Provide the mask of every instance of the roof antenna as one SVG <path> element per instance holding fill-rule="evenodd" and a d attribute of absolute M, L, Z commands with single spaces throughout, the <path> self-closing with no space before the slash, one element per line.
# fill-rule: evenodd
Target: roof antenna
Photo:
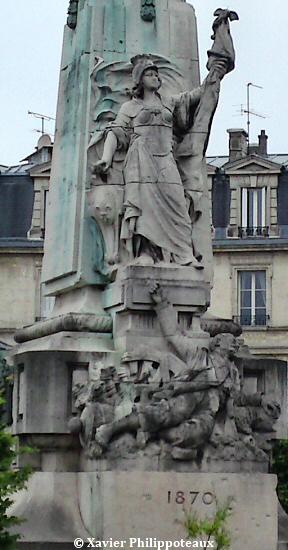
<path fill-rule="evenodd" d="M 51 120 L 55 121 L 56 119 L 54 118 L 43 114 L 32 112 L 28 110 L 28 115 L 32 115 L 34 118 L 41 119 L 41 130 L 36 130 L 40 133 L 41 132 L 42 136 L 45 132 L 45 121 L 51 121 Z"/>
<path fill-rule="evenodd" d="M 247 124 L 248 144 L 248 153 L 249 155 L 250 137 L 250 126 L 251 122 L 250 119 L 250 115 L 253 115 L 264 119 L 267 118 L 263 115 L 256 112 L 250 108 L 250 88 L 251 86 L 256 88 L 263 89 L 263 87 L 252 83 L 253 82 L 248 82 L 246 88 L 247 86 L 247 108 L 243 109 L 243 113 L 247 113 Z"/>

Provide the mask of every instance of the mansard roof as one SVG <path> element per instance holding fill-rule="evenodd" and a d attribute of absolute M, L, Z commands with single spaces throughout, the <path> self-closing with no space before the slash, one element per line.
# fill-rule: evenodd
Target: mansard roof
<path fill-rule="evenodd" d="M 34 197 L 33 181 L 29 174 L 23 174 L 19 175 L 8 172 L 0 175 L 0 239 L 15 238 L 26 238 L 31 225 Z"/>

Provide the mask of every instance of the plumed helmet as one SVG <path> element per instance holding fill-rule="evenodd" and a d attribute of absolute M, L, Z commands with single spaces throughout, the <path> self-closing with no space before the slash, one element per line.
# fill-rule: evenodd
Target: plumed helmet
<path fill-rule="evenodd" d="M 141 54 L 143 55 L 136 55 L 135 57 L 131 58 L 131 62 L 133 66 L 132 75 L 133 82 L 134 86 L 138 86 L 140 84 L 142 76 L 145 70 L 151 68 L 157 71 L 158 74 L 158 68 L 153 61 L 150 55 L 146 54 Z"/>

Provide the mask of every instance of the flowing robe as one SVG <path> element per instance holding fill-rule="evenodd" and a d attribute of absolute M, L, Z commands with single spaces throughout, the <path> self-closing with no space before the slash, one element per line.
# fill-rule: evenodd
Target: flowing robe
<path fill-rule="evenodd" d="M 133 99 L 122 106 L 115 121 L 111 124 L 110 129 L 116 135 L 119 149 L 124 148 L 127 152 L 124 164 L 125 198 L 124 203 L 125 211 L 122 226 L 121 239 L 126 240 L 132 237 L 129 224 L 130 218 L 136 218 L 135 235 L 142 237 L 161 249 L 164 257 L 168 254 L 173 261 L 181 265 L 189 264 L 193 260 L 192 227 L 182 182 L 173 154 L 174 141 L 173 132 L 174 117 L 177 113 L 178 105 L 185 103 L 187 111 L 199 102 L 200 90 L 184 93 L 164 100 L 159 95 L 159 105 L 153 106 L 147 106 L 141 99 Z"/>

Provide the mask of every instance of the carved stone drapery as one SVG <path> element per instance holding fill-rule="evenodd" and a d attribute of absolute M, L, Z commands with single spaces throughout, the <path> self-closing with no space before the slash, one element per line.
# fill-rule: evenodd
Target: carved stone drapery
<path fill-rule="evenodd" d="M 218 103 L 221 81 L 225 74 L 234 68 L 235 54 L 229 27 L 229 19 L 233 18 L 228 10 L 217 10 L 217 18 L 213 25 L 213 45 L 209 53 L 208 66 L 209 73 L 202 86 L 187 92 L 175 94 L 175 79 L 179 72 L 169 60 L 145 54 L 139 54 L 131 58 L 131 65 L 119 62 L 104 65 L 98 58 L 92 74 L 92 88 L 95 93 L 94 130 L 88 148 L 88 186 L 113 184 L 124 185 L 124 197 L 119 244 L 112 247 L 106 257 L 113 266 L 113 257 L 121 263 L 134 262 L 139 265 L 152 265 L 158 263 L 188 265 L 198 269 L 208 268 L 211 256 L 211 239 L 207 217 L 207 183 L 203 162 L 209 138 L 212 120 Z M 144 83 L 143 76 L 148 69 L 158 73 L 159 77 L 155 85 L 154 106 L 145 107 L 145 95 L 150 84 Z M 147 18 L 155 16 L 155 2 L 146 0 L 142 2 L 141 16 Z M 124 82 L 122 72 L 126 82 L 132 68 L 132 99 L 123 102 Z M 163 85 L 163 96 L 158 92 L 164 83 L 162 78 L 172 77 L 174 93 L 170 95 Z M 113 182 L 116 167 L 121 176 Z M 115 225 L 114 230 L 117 242 L 119 233 Z M 172 140 L 176 143 L 172 152 L 171 145 Z M 141 140 L 138 130 L 141 126 Z"/>
<path fill-rule="evenodd" d="M 144 21 L 147 21 L 152 22 L 156 17 L 156 11 L 155 0 L 142 0 L 141 3 L 141 16 Z"/>

